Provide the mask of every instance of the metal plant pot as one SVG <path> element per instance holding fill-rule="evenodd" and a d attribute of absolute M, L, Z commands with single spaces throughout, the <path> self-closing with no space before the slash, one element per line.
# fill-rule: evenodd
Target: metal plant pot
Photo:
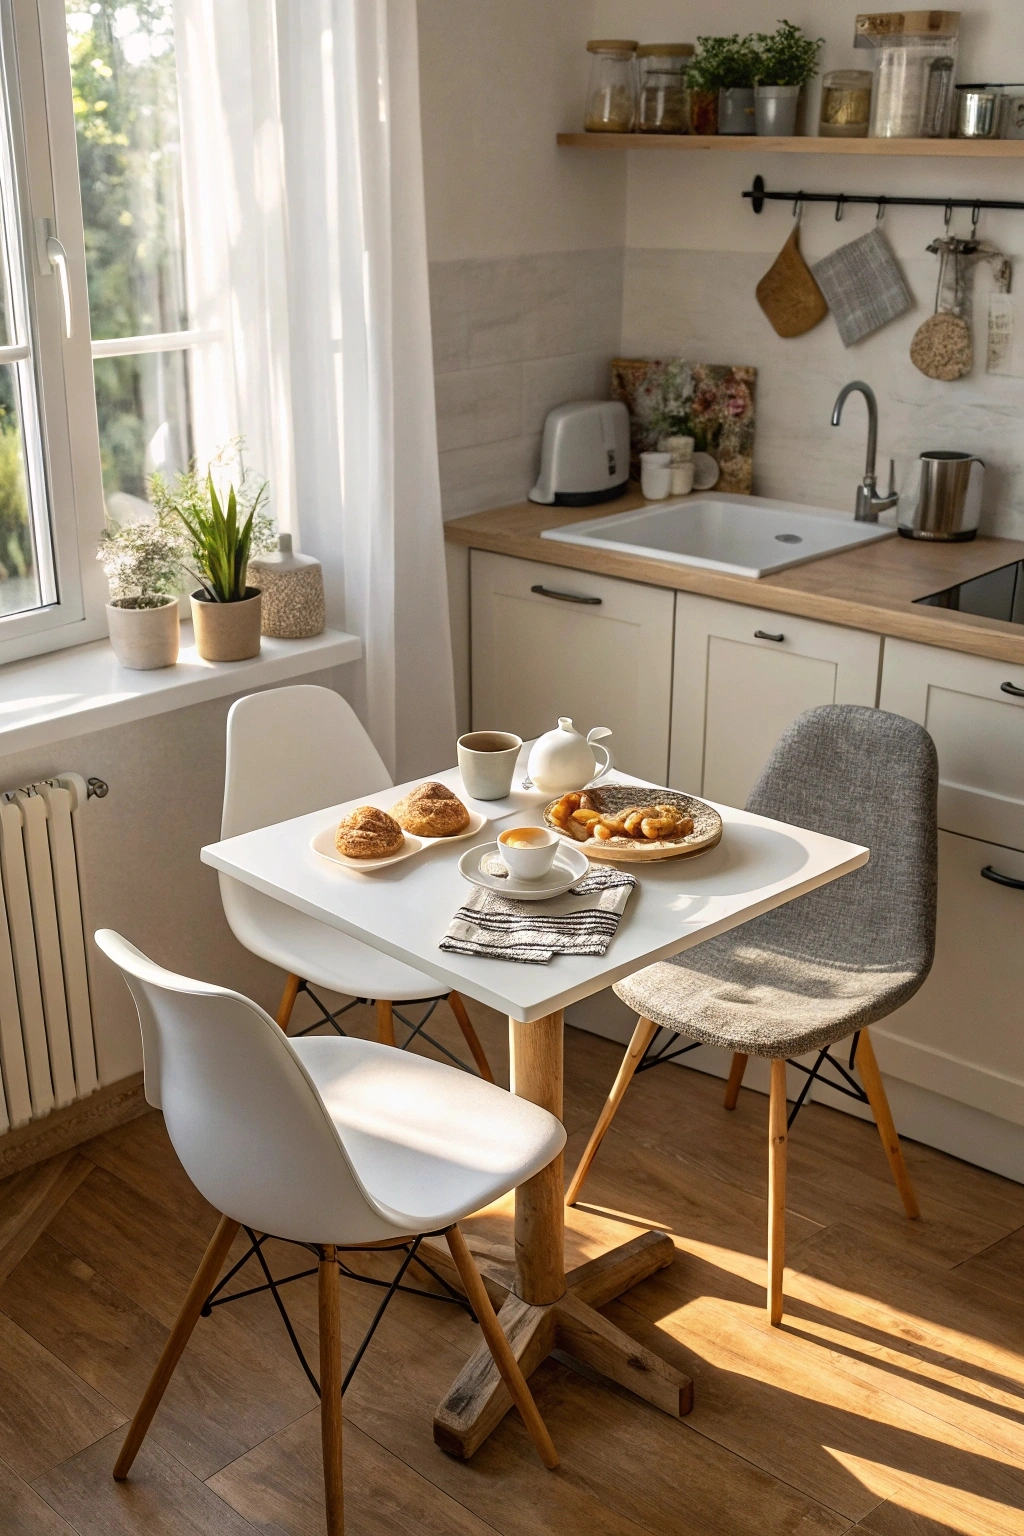
<path fill-rule="evenodd" d="M 210 599 L 200 590 L 191 594 L 190 598 L 197 651 L 201 658 L 213 662 L 226 662 L 246 659 L 259 655 L 261 631 L 261 593 L 259 588 L 247 587 L 245 598 L 234 602 L 217 602 Z"/>
<path fill-rule="evenodd" d="M 757 85 L 754 94 L 754 104 L 756 133 L 760 136 L 794 136 L 796 129 L 796 123 L 801 86 Z"/>
<path fill-rule="evenodd" d="M 720 88 L 718 104 L 718 134 L 753 135 L 755 130 L 754 87 L 744 88 Z"/>
<path fill-rule="evenodd" d="M 114 600 L 106 605 L 109 637 L 116 658 L 122 667 L 134 670 L 152 670 L 174 665 L 178 659 L 180 630 L 178 598 L 167 596 L 156 607 L 140 608 L 125 606 L 124 600 Z"/>

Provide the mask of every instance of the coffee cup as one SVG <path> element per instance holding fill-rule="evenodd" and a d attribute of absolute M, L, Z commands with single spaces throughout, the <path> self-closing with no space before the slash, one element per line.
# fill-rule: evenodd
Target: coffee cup
<path fill-rule="evenodd" d="M 548 829 L 534 825 L 508 829 L 501 833 L 498 840 L 500 857 L 513 877 L 525 880 L 541 879 L 551 868 L 559 846 L 559 835 Z"/>
<path fill-rule="evenodd" d="M 649 500 L 658 500 L 666 498 L 670 494 L 671 482 L 671 453 L 648 451 L 640 454 L 641 472 L 641 487 L 644 497 Z"/>
<path fill-rule="evenodd" d="M 513 733 L 493 731 L 476 731 L 459 737 L 457 745 L 458 762 L 464 786 L 469 796 L 478 800 L 489 801 L 507 798 L 510 793 L 517 760 L 523 744 L 521 738 Z"/>
<path fill-rule="evenodd" d="M 671 494 L 676 497 L 690 494 L 693 490 L 695 467 L 692 459 L 679 464 L 673 464 L 671 468 Z"/>

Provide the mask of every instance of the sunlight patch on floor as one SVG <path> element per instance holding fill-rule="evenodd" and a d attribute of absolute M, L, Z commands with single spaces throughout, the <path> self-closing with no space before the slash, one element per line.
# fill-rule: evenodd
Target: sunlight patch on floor
<path fill-rule="evenodd" d="M 869 1490 L 929 1522 L 942 1521 L 953 1531 L 968 1536 L 1018 1536 L 1024 1527 L 1024 1513 L 1020 1508 L 1006 1505 L 994 1500 L 826 1446 L 825 1450 Z"/>

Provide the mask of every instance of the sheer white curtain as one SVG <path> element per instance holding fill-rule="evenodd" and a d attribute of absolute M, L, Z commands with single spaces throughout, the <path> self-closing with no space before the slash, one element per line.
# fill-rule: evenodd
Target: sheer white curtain
<path fill-rule="evenodd" d="M 350 694 L 377 746 L 399 779 L 453 760 L 455 722 L 436 443 L 420 134 L 416 0 L 177 0 L 187 164 L 196 166 L 190 191 L 189 225 L 223 253 L 192 270 L 207 326 L 220 322 L 231 332 L 239 425 L 250 443 L 250 456 L 271 474 L 279 523 L 294 530 L 299 547 L 323 560 L 330 620 L 362 635 L 366 652 Z M 204 416 L 200 372 L 196 415 Z"/>

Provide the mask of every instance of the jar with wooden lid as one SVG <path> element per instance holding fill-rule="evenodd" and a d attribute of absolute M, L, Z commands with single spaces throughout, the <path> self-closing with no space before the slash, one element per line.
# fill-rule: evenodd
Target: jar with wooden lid
<path fill-rule="evenodd" d="M 636 115 L 637 93 L 635 58 L 638 43 L 634 40 L 588 40 L 587 49 L 593 56 L 584 121 L 585 131 L 630 133 L 633 129 Z"/>
<path fill-rule="evenodd" d="M 855 46 L 873 49 L 876 55 L 869 136 L 899 138 L 942 138 L 950 136 L 960 17 L 959 11 L 924 10 L 858 15 L 855 25 Z"/>
<path fill-rule="evenodd" d="M 686 83 L 687 71 L 695 50 L 693 44 L 652 44 L 639 44 L 636 53 L 639 75 L 639 92 L 636 127 L 640 133 L 680 134 L 689 132 L 689 99 Z"/>
<path fill-rule="evenodd" d="M 862 137 L 868 134 L 871 107 L 872 75 L 870 71 L 852 70 L 836 70 L 825 74 L 822 83 L 819 132 L 824 137 Z"/>

